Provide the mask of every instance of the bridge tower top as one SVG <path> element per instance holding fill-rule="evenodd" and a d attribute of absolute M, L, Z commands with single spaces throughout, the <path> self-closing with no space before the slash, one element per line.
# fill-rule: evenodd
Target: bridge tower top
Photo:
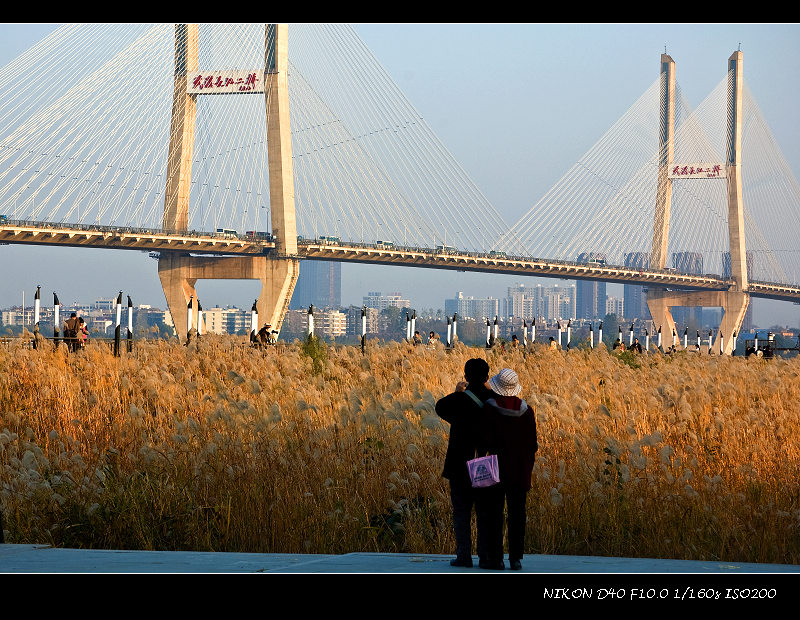
<path fill-rule="evenodd" d="M 728 60 L 728 151 L 726 165 L 726 170 L 728 197 L 728 224 L 731 260 L 731 276 L 738 290 L 743 291 L 748 289 L 748 274 L 746 264 L 745 235 L 741 169 L 742 123 L 743 75 L 743 52 L 735 51 Z"/>
<path fill-rule="evenodd" d="M 263 76 L 247 74 L 254 87 L 246 91 L 231 90 L 227 95 L 264 93 L 267 130 L 271 223 L 278 253 L 292 255 L 297 254 L 297 240 L 288 89 L 288 24 L 265 24 Z M 204 91 L 192 88 L 191 77 L 199 70 L 198 61 L 199 32 L 197 24 L 175 24 L 175 60 L 173 102 L 163 219 L 161 224 L 165 230 L 177 232 L 188 230 L 189 200 L 192 171 L 192 161 L 197 113 L 197 99 Z"/>

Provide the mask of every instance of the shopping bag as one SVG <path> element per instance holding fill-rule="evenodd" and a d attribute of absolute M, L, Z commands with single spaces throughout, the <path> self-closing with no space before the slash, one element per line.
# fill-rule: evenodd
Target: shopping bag
<path fill-rule="evenodd" d="M 467 465 L 471 482 L 473 487 L 478 488 L 492 486 L 500 482 L 497 455 L 489 455 L 468 461 Z"/>

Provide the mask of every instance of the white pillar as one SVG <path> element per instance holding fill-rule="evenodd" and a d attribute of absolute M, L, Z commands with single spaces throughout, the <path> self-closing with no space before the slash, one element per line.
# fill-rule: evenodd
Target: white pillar
<path fill-rule="evenodd" d="M 37 290 L 35 294 L 34 309 L 34 325 L 38 325 L 40 318 L 40 286 L 37 286 Z"/>
<path fill-rule="evenodd" d="M 257 299 L 256 299 L 251 309 L 251 339 L 255 339 L 257 335 L 258 331 L 258 320 Z"/>

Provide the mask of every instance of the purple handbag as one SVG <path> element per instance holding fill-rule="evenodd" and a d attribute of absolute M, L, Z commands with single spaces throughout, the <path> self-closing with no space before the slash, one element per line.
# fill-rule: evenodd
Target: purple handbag
<path fill-rule="evenodd" d="M 473 488 L 490 487 L 500 482 L 498 461 L 496 455 L 490 455 L 481 457 L 468 461 L 467 465 L 471 482 Z"/>

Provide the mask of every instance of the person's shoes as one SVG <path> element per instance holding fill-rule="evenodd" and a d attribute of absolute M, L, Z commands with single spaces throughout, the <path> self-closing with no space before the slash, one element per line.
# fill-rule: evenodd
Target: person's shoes
<path fill-rule="evenodd" d="M 450 561 L 450 565 L 453 567 L 458 567 L 473 568 L 473 563 L 472 558 L 458 558 L 458 557 Z"/>
<path fill-rule="evenodd" d="M 505 570 L 505 564 L 501 561 L 496 562 L 492 562 L 487 560 L 481 560 L 479 563 L 479 568 L 483 569 L 492 570 Z"/>
<path fill-rule="evenodd" d="M 521 560 L 517 559 L 512 559 L 514 560 L 510 560 L 510 569 L 513 570 L 520 570 L 522 569 Z"/>

